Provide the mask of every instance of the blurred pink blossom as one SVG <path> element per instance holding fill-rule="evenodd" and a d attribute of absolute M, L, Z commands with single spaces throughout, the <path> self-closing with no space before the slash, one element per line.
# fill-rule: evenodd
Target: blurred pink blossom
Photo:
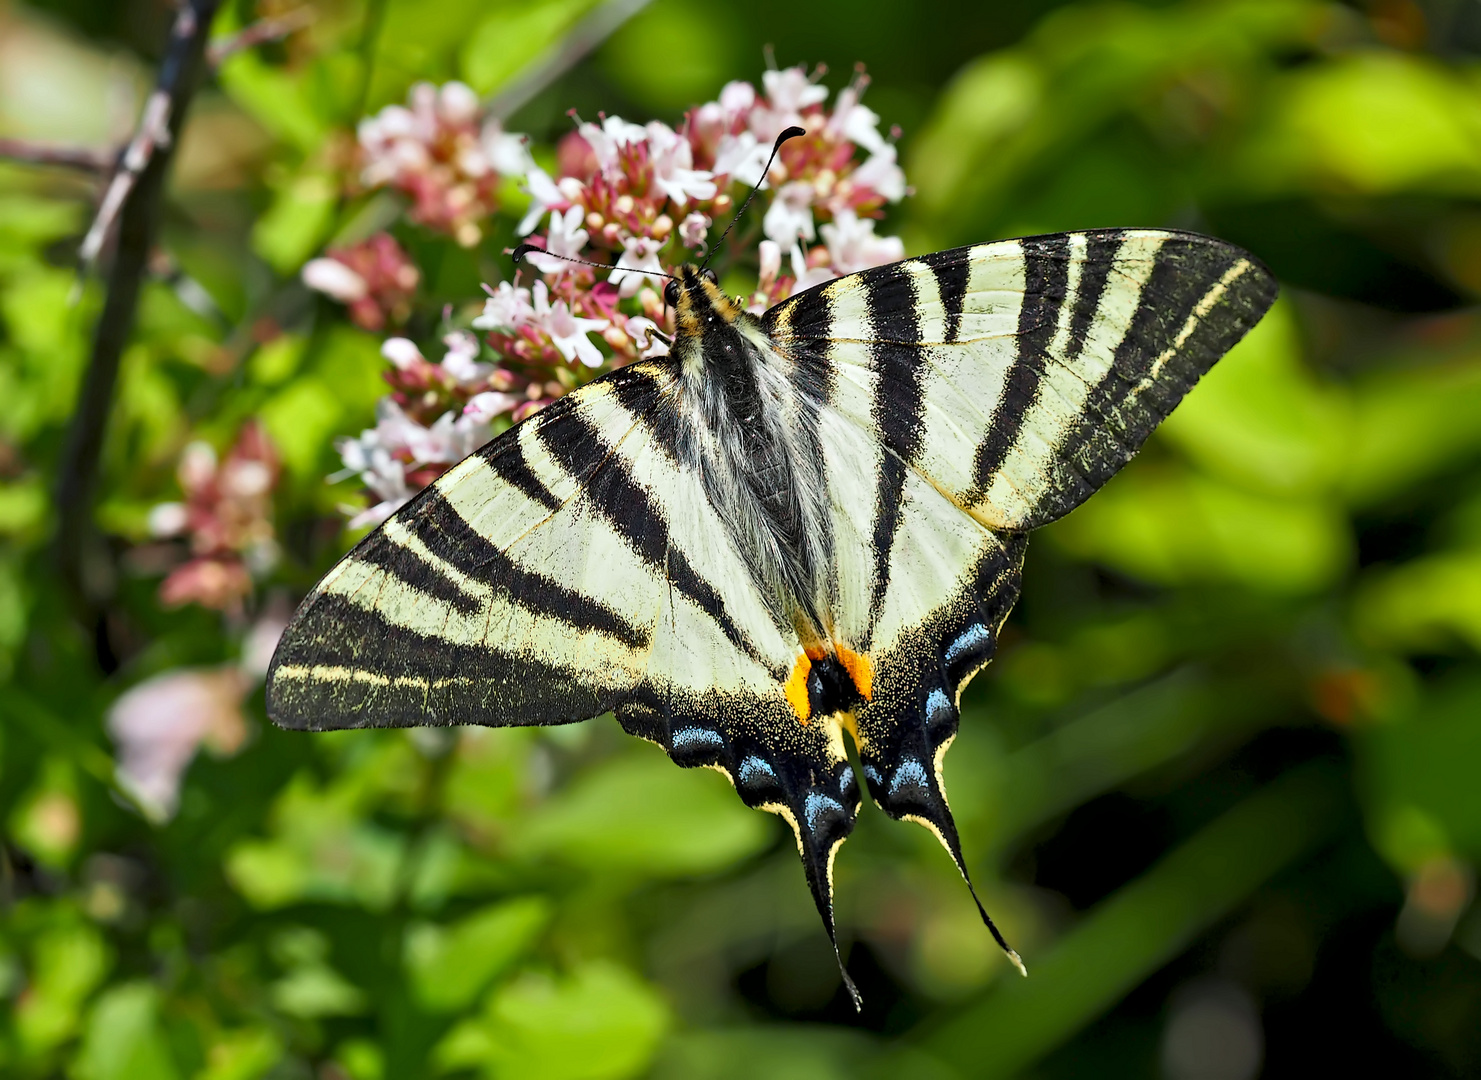
<path fill-rule="evenodd" d="M 170 572 L 160 587 L 160 599 L 167 607 L 193 603 L 225 611 L 239 611 L 254 587 L 254 577 L 266 574 L 277 563 L 278 549 L 272 519 L 272 497 L 279 475 L 277 453 L 258 422 L 249 419 L 223 460 L 219 461 L 213 448 L 205 442 L 190 443 L 184 450 L 176 473 L 185 501 L 158 505 L 151 511 L 149 522 L 152 533 L 159 538 L 180 537 L 187 541 L 190 559 Z"/>
<path fill-rule="evenodd" d="M 420 281 L 420 272 L 394 238 L 385 233 L 377 233 L 359 244 L 329 250 L 325 256 L 311 260 L 301 270 L 301 279 L 305 285 L 346 305 L 352 321 L 365 329 L 377 332 L 389 324 L 403 323 L 410 313 L 412 300 Z"/>
<path fill-rule="evenodd" d="M 531 165 L 523 136 L 506 133 L 495 119 L 485 119 L 475 91 L 458 81 L 439 87 L 420 82 L 410 89 L 407 106 L 389 106 L 362 121 L 357 132 L 363 159 L 361 181 L 368 187 L 390 186 L 412 198 L 411 221 L 445 233 L 465 248 L 475 246 L 483 236 L 482 222 L 493 212 L 500 176 L 523 174 Z"/>

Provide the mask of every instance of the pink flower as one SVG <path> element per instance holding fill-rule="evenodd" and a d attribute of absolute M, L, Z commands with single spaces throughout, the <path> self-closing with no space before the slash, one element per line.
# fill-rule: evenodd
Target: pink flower
<path fill-rule="evenodd" d="M 450 82 L 439 88 L 427 83 L 417 83 L 408 94 L 408 107 L 388 106 L 377 115 L 362 121 L 357 132 L 364 162 L 360 180 L 368 187 L 391 186 L 410 196 L 413 202 L 409 215 L 413 221 L 446 234 L 467 248 L 477 244 L 482 236 L 481 221 L 493 212 L 499 176 L 520 174 L 530 161 L 520 137 L 505 133 L 495 120 L 483 121 L 478 96 L 463 83 Z"/>
<path fill-rule="evenodd" d="M 385 233 L 377 233 L 357 245 L 328 251 L 325 257 L 310 260 L 300 273 L 304 284 L 348 306 L 351 320 L 367 330 L 381 330 L 388 322 L 401 323 L 410 315 L 411 301 L 420 282 L 420 272 L 394 238 Z"/>
<path fill-rule="evenodd" d="M 119 750 L 117 781 L 152 821 L 162 822 L 173 816 L 178 806 L 180 782 L 186 768 L 202 745 L 218 757 L 234 754 L 244 743 L 248 731 L 241 704 L 252 683 L 248 676 L 235 665 L 220 668 L 175 670 L 144 681 L 121 695 L 109 710 L 105 726 Z"/>
<path fill-rule="evenodd" d="M 277 455 L 262 427 L 250 420 L 222 462 L 208 443 L 190 443 L 182 454 L 177 476 L 185 498 L 183 502 L 161 504 L 151 515 L 151 531 L 158 536 L 182 536 L 187 540 L 190 558 L 170 572 L 160 586 L 160 600 L 166 607 L 194 603 L 221 610 L 238 610 L 253 588 L 253 578 L 268 573 L 276 563 L 278 550 L 271 518 L 271 497 L 278 478 Z"/>
<path fill-rule="evenodd" d="M 709 227 L 712 223 L 710 217 L 698 212 L 694 212 L 687 215 L 680 225 L 679 234 L 682 242 L 685 246 L 696 249 L 701 249 L 704 245 Z"/>

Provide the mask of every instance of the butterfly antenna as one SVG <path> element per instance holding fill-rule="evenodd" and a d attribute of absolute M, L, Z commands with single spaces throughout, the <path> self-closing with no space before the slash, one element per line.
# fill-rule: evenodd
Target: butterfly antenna
<path fill-rule="evenodd" d="M 740 208 L 732 218 L 719 238 L 712 247 L 701 268 L 708 266 L 709 261 L 720 248 L 728 234 L 743 214 L 761 187 L 766 181 L 771 167 L 783 143 L 795 137 L 806 135 L 805 129 L 795 126 L 790 126 L 782 131 L 775 141 L 760 180 L 753 187 Z"/>
<path fill-rule="evenodd" d="M 553 253 L 530 243 L 522 243 L 509 252 L 516 267 L 529 253 L 537 253 L 573 263 L 611 272 L 617 270 L 615 266 Z M 656 271 L 644 270 L 641 276 L 655 276 L 678 280 L 675 275 Z"/>

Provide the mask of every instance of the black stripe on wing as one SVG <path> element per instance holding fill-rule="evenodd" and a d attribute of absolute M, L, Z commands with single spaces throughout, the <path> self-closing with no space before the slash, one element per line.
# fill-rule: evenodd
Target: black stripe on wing
<path fill-rule="evenodd" d="M 893 264 L 864 278 L 866 306 L 871 323 L 870 359 L 876 377 L 871 415 L 882 443 L 890 452 L 882 456 L 876 481 L 875 514 L 872 525 L 873 573 L 867 638 L 872 638 L 890 583 L 891 555 L 902 512 L 904 484 L 908 467 L 914 463 L 920 451 L 924 409 L 920 373 L 923 357 L 919 343 L 922 333 L 914 276 L 906 271 L 905 264 Z"/>
<path fill-rule="evenodd" d="M 1139 293 L 1134 313 L 1113 355 L 1111 369 L 1093 387 L 1077 421 L 1057 445 L 1056 462 L 1079 482 L 1062 486 L 1057 497 L 1046 501 L 1027 527 L 1037 527 L 1070 511 L 1131 459 L 1154 430 L 1202 376 L 1256 324 L 1274 301 L 1279 287 L 1270 272 L 1251 255 L 1231 245 L 1197 235 L 1174 233 L 1159 247 L 1151 273 Z M 1090 304 L 1087 290 L 1092 281 L 1083 275 L 1075 310 Z M 1091 234 L 1092 250 L 1100 243 L 1109 243 L 1110 233 Z M 1105 273 L 1098 259 L 1087 265 L 1087 272 Z M 1104 295 L 1117 286 L 1114 278 L 1100 287 Z"/>
<path fill-rule="evenodd" d="M 416 514 L 405 522 L 410 532 L 422 540 L 432 554 L 474 579 L 486 582 L 516 605 L 535 615 L 545 615 L 567 624 L 574 632 L 593 631 L 609 636 L 636 650 L 648 647 L 649 634 L 599 600 L 564 585 L 552 576 L 524 567 L 475 530 L 434 486 Z"/>
<path fill-rule="evenodd" d="M 1005 378 L 1003 391 L 995 405 L 985 438 L 978 447 L 974 463 L 974 484 L 984 490 L 1020 437 L 1025 416 L 1037 398 L 1046 367 L 1053 362 L 1047 354 L 1058 329 L 1060 310 L 1065 300 L 1069 273 L 1069 236 L 1062 234 L 1023 241 L 1024 293 L 1019 313 L 1016 357 Z"/>
<path fill-rule="evenodd" d="M 665 574 L 669 583 L 708 615 L 732 644 L 758 663 L 770 667 L 748 635 L 728 616 L 719 593 L 690 565 L 681 550 L 670 543 L 668 522 L 661 506 L 643 486 L 632 479 L 613 447 L 595 426 L 575 411 L 558 426 L 539 426 L 536 434 L 555 460 L 582 485 L 580 493 L 645 563 Z"/>
<path fill-rule="evenodd" d="M 594 686 L 584 674 L 551 665 L 513 645 L 491 648 L 413 632 L 337 594 L 319 594 L 298 610 L 273 659 L 267 683 L 267 711 L 279 726 L 302 730 L 459 724 L 514 726 L 566 723 L 599 715 L 617 704 L 620 694 Z"/>

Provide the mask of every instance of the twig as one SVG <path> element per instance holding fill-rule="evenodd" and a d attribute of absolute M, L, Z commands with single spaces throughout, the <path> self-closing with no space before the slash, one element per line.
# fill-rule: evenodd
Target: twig
<path fill-rule="evenodd" d="M 207 50 L 207 62 L 214 68 L 235 53 L 266 43 L 283 39 L 292 33 L 309 25 L 316 19 L 316 13 L 311 7 L 303 6 L 276 17 L 262 19 L 245 27 L 235 34 L 211 44 Z"/>
<path fill-rule="evenodd" d="M 558 43 L 526 67 L 513 81 L 490 99 L 487 108 L 488 115 L 501 120 L 506 119 L 576 64 L 648 4 L 651 0 L 608 0 L 589 14 Z"/>
<path fill-rule="evenodd" d="M 86 600 L 84 554 L 91 540 L 91 502 L 121 355 L 133 326 L 138 297 L 155 233 L 171 150 L 204 67 L 207 35 L 221 0 L 184 0 L 180 7 L 158 78 L 138 129 L 122 159 L 82 251 L 85 266 L 97 255 L 116 217 L 118 240 L 107 282 L 106 300 L 95 329 L 89 367 L 69 426 L 57 477 L 57 541 L 54 548 L 64 579 L 79 600 Z"/>
<path fill-rule="evenodd" d="M 30 164 L 68 167 L 91 173 L 104 173 L 112 168 L 116 160 L 116 152 L 86 147 L 42 144 L 18 139 L 0 138 L 0 159 Z"/>

